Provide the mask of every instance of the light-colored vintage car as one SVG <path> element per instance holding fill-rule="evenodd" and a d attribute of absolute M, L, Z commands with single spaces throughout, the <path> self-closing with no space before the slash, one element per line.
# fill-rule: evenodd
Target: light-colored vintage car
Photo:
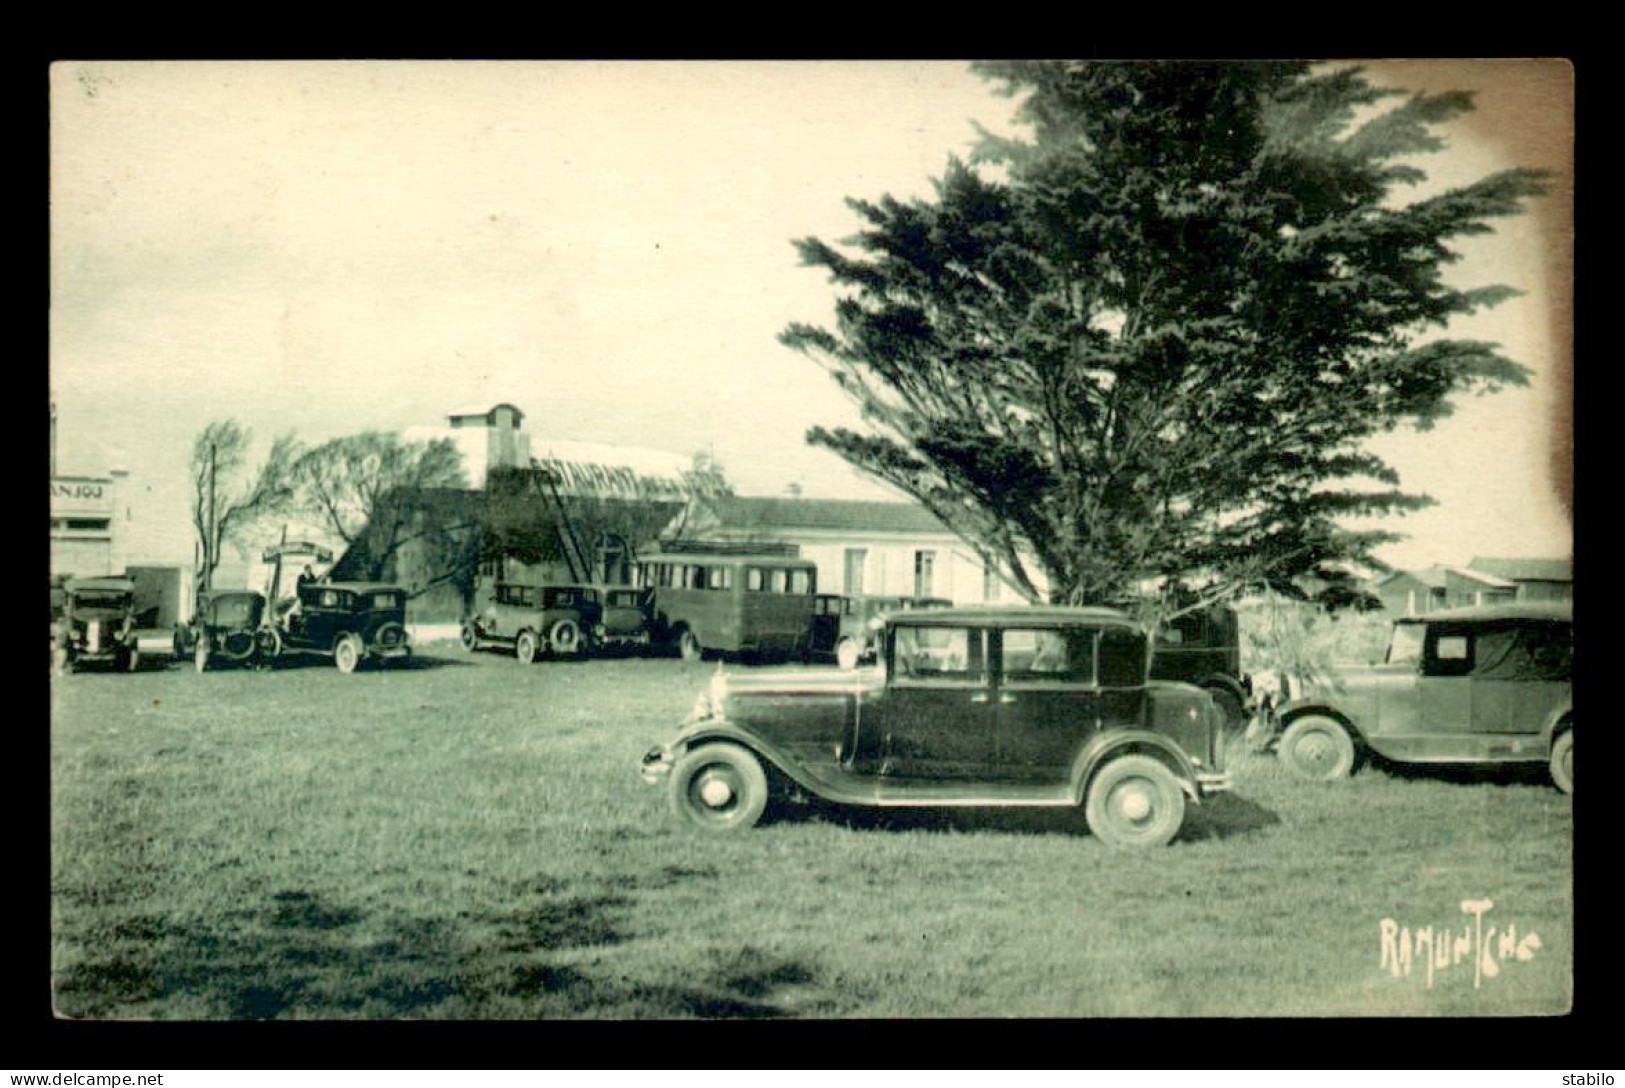
<path fill-rule="evenodd" d="M 1573 790 L 1573 721 L 1571 692 L 1572 606 L 1565 602 L 1490 605 L 1441 611 L 1395 621 L 1384 663 L 1339 672 L 1337 685 L 1309 690 L 1275 708 L 1271 725 L 1280 760 L 1295 773 L 1309 779 L 1337 779 L 1351 774 L 1370 753 L 1403 763 L 1547 763 L 1554 782 L 1567 793 Z"/>
<path fill-rule="evenodd" d="M 1147 680 L 1147 636 L 1127 615 L 1102 608 L 980 607 L 888 613 L 883 625 L 877 667 L 868 670 L 798 669 L 717 677 L 675 739 L 646 753 L 641 768 L 646 783 L 666 785 L 674 813 L 688 824 L 718 832 L 754 826 L 772 796 L 789 800 L 814 798 L 851 806 L 976 807 L 1083 807 L 1095 836 L 1116 846 L 1154 846 L 1169 842 L 1182 827 L 1187 806 L 1229 786 L 1224 769 L 1224 716 L 1209 694 L 1190 684 Z"/>

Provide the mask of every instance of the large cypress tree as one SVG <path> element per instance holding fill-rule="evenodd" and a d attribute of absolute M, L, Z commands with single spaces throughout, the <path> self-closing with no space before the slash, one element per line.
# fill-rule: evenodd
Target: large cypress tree
<path fill-rule="evenodd" d="M 1527 371 L 1487 343 L 1446 338 L 1447 322 L 1516 293 L 1504 286 L 1457 289 L 1442 279 L 1456 240 L 1484 232 L 1542 190 L 1538 173 L 1514 169 L 1447 192 L 1407 202 L 1405 188 L 1425 179 L 1414 159 L 1443 145 L 1437 129 L 1472 107 L 1469 94 L 1412 95 L 1373 87 L 1357 69 L 1290 63 L 986 63 L 979 71 L 1019 97 L 1027 139 L 984 138 L 970 164 L 952 160 L 931 201 L 849 200 L 865 228 L 839 248 L 809 237 L 796 243 L 805 264 L 826 268 L 839 289 L 834 330 L 794 323 L 780 339 L 820 360 L 861 407 L 867 430 L 812 428 L 807 438 L 919 500 L 975 546 L 997 559 L 1029 597 L 1039 598 L 1035 560 L 1056 602 L 1118 599 L 1147 577 L 1211 586 L 1285 581 L 1368 553 L 1392 534 L 1342 529 L 1338 519 L 1417 508 L 1431 500 L 1400 490 L 1398 475 L 1362 443 L 1403 423 L 1426 427 L 1449 412 L 1452 395 L 1525 382 Z"/>

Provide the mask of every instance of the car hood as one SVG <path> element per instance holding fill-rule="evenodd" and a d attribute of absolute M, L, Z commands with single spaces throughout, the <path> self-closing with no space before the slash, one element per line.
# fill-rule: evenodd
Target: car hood
<path fill-rule="evenodd" d="M 834 668 L 786 668 L 731 672 L 718 669 L 701 690 L 688 721 L 736 716 L 730 712 L 755 699 L 791 696 L 808 697 L 829 696 L 833 698 L 859 696 L 882 689 L 886 680 L 881 669 L 873 668 L 853 671 Z"/>

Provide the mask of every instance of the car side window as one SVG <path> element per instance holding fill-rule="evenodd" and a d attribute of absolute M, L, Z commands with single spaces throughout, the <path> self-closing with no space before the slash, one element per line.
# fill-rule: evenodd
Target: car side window
<path fill-rule="evenodd" d="M 1430 628 L 1427 638 L 1423 666 L 1424 675 L 1436 677 L 1453 677 L 1466 675 L 1472 671 L 1474 658 L 1472 633 L 1468 631 Z"/>
<path fill-rule="evenodd" d="M 893 678 L 904 681 L 939 681 L 963 683 L 984 682 L 986 677 L 985 631 L 967 628 L 901 626 L 896 629 L 893 642 Z"/>
<path fill-rule="evenodd" d="M 1079 684 L 1091 684 L 1094 680 L 1094 632 L 1084 630 L 1026 629 L 1006 629 L 1002 634 L 1002 676 L 1006 682 L 1041 682 Z"/>

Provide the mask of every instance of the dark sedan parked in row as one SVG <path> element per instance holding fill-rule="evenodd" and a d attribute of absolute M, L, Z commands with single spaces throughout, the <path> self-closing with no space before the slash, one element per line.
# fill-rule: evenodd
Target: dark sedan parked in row
<path fill-rule="evenodd" d="M 1109 609 L 981 607 L 890 613 L 880 634 L 878 668 L 856 672 L 805 669 L 717 678 L 677 737 L 645 754 L 641 773 L 650 784 L 666 783 L 675 814 L 700 828 L 726 832 L 755 825 L 772 794 L 789 799 L 814 798 L 854 806 L 1083 806 L 1095 836 L 1113 845 L 1146 846 L 1165 844 L 1179 832 L 1187 806 L 1229 786 L 1223 763 L 1224 715 L 1207 692 L 1188 684 L 1147 680 L 1148 636 L 1124 614 Z"/>

